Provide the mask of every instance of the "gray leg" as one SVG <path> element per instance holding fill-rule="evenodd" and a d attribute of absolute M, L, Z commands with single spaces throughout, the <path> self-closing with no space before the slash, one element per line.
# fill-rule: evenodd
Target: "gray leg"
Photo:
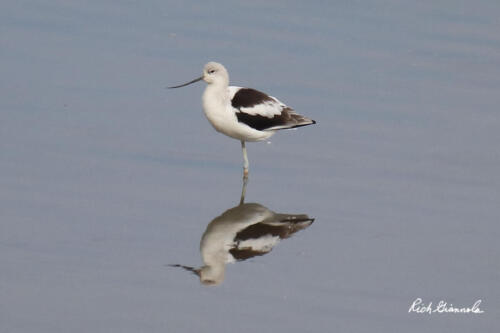
<path fill-rule="evenodd" d="M 249 164 L 247 156 L 246 146 L 245 145 L 245 141 L 241 141 L 242 151 L 243 151 L 244 165 L 244 177 L 248 177 L 249 169 Z"/>

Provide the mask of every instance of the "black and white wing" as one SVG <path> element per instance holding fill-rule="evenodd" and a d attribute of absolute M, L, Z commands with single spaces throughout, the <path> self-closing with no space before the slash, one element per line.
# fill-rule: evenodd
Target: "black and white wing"
<path fill-rule="evenodd" d="M 306 215 L 278 214 L 274 214 L 272 218 L 259 223 L 253 224 L 236 233 L 234 240 L 234 245 L 229 251 L 235 260 L 239 261 L 248 259 L 252 257 L 263 255 L 271 251 L 274 246 L 279 243 L 279 241 L 290 237 L 295 233 L 308 227 L 314 222 L 314 218 L 310 218 Z"/>
<path fill-rule="evenodd" d="M 235 110 L 235 113 L 239 123 L 243 123 L 257 130 L 265 131 L 266 130 L 273 130 L 286 129 L 314 124 L 315 121 L 298 114 L 291 108 L 287 106 L 274 97 L 268 95 L 255 89 L 230 86 L 229 91 L 232 106 Z"/>

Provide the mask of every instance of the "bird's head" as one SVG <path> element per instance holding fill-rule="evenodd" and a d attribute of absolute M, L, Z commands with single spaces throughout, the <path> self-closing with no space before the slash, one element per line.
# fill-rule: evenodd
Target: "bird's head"
<path fill-rule="evenodd" d="M 219 285 L 224 280 L 225 266 L 224 264 L 220 265 L 215 265 L 211 266 L 207 265 L 202 267 L 199 272 L 200 282 L 204 285 L 210 286 Z"/>
<path fill-rule="evenodd" d="M 229 81 L 229 76 L 227 71 L 223 65 L 219 63 L 215 62 L 208 62 L 203 69 L 203 75 L 202 77 L 205 82 L 209 84 L 213 84 L 228 85 Z"/>
<path fill-rule="evenodd" d="M 223 65 L 219 63 L 215 62 L 208 62 L 204 67 L 202 76 L 186 83 L 177 86 L 167 87 L 170 88 L 178 88 L 186 86 L 199 81 L 204 80 L 208 84 L 213 84 L 225 86 L 229 85 L 229 76 L 227 71 Z"/>
<path fill-rule="evenodd" d="M 202 284 L 208 286 L 212 286 L 219 285 L 224 280 L 225 266 L 224 264 L 210 265 L 206 265 L 199 268 L 194 268 L 194 267 L 177 264 L 171 264 L 170 267 L 176 267 L 181 268 L 198 276 Z"/>

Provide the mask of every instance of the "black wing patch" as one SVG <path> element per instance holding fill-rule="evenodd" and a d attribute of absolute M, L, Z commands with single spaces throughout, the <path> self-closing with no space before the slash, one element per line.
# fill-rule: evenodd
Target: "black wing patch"
<path fill-rule="evenodd" d="M 236 116 L 238 121 L 247 125 L 257 130 L 264 130 L 276 127 L 282 126 L 281 130 L 282 129 L 289 129 L 304 126 L 317 123 L 313 120 L 310 120 L 293 112 L 291 108 L 286 107 L 282 111 L 280 115 L 276 115 L 271 118 L 259 115 L 253 115 L 242 112 L 236 112 Z"/>
<path fill-rule="evenodd" d="M 249 88 L 240 88 L 235 94 L 231 101 L 232 106 L 237 109 L 244 108 L 253 107 L 253 106 L 267 102 L 274 102 L 274 100 L 266 94 L 257 90 Z"/>
<path fill-rule="evenodd" d="M 285 238 L 287 231 L 287 224 L 275 225 L 271 225 L 263 223 L 257 223 L 246 228 L 237 233 L 234 239 L 236 241 L 242 241 L 252 239 L 257 239 L 267 235 L 276 237 L 277 236 L 281 238 Z"/>
<path fill-rule="evenodd" d="M 238 122 L 243 123 L 257 130 L 263 130 L 271 128 L 277 126 L 281 126 L 287 123 L 282 119 L 280 115 L 277 115 L 272 118 L 267 117 L 258 115 L 252 115 L 241 112 L 237 112 L 236 115 Z"/>
<path fill-rule="evenodd" d="M 258 251 L 248 248 L 243 249 L 235 248 L 228 250 L 235 260 L 240 261 L 246 260 L 253 257 L 257 256 L 261 256 L 266 254 L 270 251 Z"/>

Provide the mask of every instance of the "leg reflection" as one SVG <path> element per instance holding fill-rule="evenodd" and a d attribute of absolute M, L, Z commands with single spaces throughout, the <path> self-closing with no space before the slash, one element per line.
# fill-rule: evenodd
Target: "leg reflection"
<path fill-rule="evenodd" d="M 248 174 L 245 174 L 244 172 L 243 180 L 241 196 L 240 201 L 240 205 L 244 204 L 245 197 L 246 193 L 246 189 L 248 181 Z"/>

